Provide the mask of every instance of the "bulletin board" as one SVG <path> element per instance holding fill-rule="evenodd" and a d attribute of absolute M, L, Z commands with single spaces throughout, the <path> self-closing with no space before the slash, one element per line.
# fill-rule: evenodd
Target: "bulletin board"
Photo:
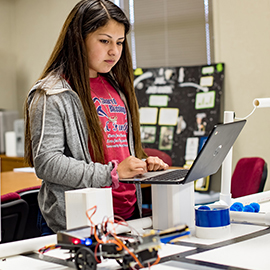
<path fill-rule="evenodd" d="M 137 68 L 134 72 L 135 76 L 134 81 L 134 85 L 140 110 L 141 136 L 142 142 L 144 147 L 158 149 L 170 155 L 173 162 L 173 166 L 183 166 L 190 161 L 194 160 L 214 125 L 220 122 L 220 118 L 223 92 L 224 70 L 224 63 L 218 63 L 210 65 L 174 67 L 146 68 Z"/>

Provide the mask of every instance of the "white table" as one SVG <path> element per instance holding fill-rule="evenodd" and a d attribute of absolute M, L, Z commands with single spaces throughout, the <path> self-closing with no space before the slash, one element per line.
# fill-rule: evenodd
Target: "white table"
<path fill-rule="evenodd" d="M 176 245 L 163 245 L 159 253 L 162 261 L 157 265 L 150 268 L 154 270 L 163 270 L 186 269 L 191 270 L 220 269 L 224 269 L 224 264 L 228 267 L 237 267 L 240 269 L 246 269 L 259 270 L 270 269 L 270 256 L 268 255 L 270 248 L 270 229 L 266 226 L 247 224 L 231 224 L 231 233 L 228 237 L 219 239 L 200 239 L 192 236 L 181 241 Z M 75 268 L 63 265 L 58 263 L 60 258 L 64 260 L 66 255 L 63 250 L 54 250 L 47 253 L 51 261 L 43 260 L 33 253 L 32 255 L 16 255 L 8 257 L 4 260 L 0 260 L 0 270 L 12 270 L 17 269 L 24 270 L 44 270 L 48 269 L 52 270 L 73 269 Z M 17 254 L 21 253 L 20 247 L 30 246 L 35 250 L 47 244 L 55 243 L 56 239 L 55 236 L 51 236 L 27 240 L 0 245 L 0 258 L 1 256 L 1 251 L 8 249 L 16 249 Z M 113 260 L 107 260 L 98 265 L 98 270 L 102 269 L 119 269 L 119 265 Z M 270 211 L 270 201 L 261 205 L 262 211 Z"/>

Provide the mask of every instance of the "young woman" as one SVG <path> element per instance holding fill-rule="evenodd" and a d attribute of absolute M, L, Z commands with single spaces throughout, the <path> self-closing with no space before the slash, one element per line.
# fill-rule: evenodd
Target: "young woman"
<path fill-rule="evenodd" d="M 40 223 L 44 225 L 43 234 L 49 226 L 49 232 L 66 229 L 65 206 L 64 192 L 68 190 L 91 187 L 112 187 L 114 214 L 129 219 L 141 216 L 141 193 L 140 186 L 120 183 L 117 179 L 132 177 L 147 171 L 167 169 L 168 165 L 156 157 L 147 157 L 143 150 L 140 139 L 140 130 L 138 106 L 133 86 L 133 73 L 131 59 L 126 38 L 130 25 L 127 18 L 121 9 L 108 0 L 82 0 L 73 9 L 67 18 L 51 56 L 40 78 L 30 91 L 26 100 L 25 115 L 26 123 L 25 146 L 25 158 L 30 165 L 34 166 L 38 177 L 43 179 L 38 198 L 39 205 L 41 212 Z"/>

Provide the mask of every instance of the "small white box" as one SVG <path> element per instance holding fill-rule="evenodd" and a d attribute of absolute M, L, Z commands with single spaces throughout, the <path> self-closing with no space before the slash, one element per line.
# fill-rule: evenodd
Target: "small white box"
<path fill-rule="evenodd" d="M 77 228 L 83 226 L 91 225 L 91 224 L 86 214 L 86 211 L 97 205 L 96 212 L 91 219 L 94 224 L 101 223 L 106 216 L 110 221 L 114 222 L 113 208 L 112 193 L 111 188 L 84 188 L 86 189 L 81 189 L 69 191 L 65 191 L 66 211 L 66 215 L 67 229 Z M 89 211 L 90 216 L 94 211 Z"/>
<path fill-rule="evenodd" d="M 0 153 L 4 153 L 5 151 L 5 133 L 9 131 L 13 131 L 14 127 L 14 121 L 19 118 L 18 115 L 18 111 L 14 111 L 4 110 L 0 109 Z"/>
<path fill-rule="evenodd" d="M 25 138 L 24 133 L 24 119 L 16 119 L 14 122 L 14 129 L 16 136 L 16 153 L 18 157 L 23 157 L 24 155 L 24 142 Z"/>
<path fill-rule="evenodd" d="M 15 157 L 16 155 L 16 135 L 14 131 L 9 131 L 5 133 L 5 152 L 6 156 L 11 156 Z"/>
<path fill-rule="evenodd" d="M 191 231 L 194 230 L 195 224 L 194 199 L 194 182 L 189 182 L 189 183 L 177 185 L 170 185 L 152 184 L 152 209 L 153 229 L 164 230 L 184 224 L 188 226 Z"/>

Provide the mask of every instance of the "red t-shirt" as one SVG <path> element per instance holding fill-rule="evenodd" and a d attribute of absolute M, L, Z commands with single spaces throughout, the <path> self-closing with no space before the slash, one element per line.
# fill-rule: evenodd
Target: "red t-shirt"
<path fill-rule="evenodd" d="M 104 128 L 104 137 L 106 146 L 104 150 L 105 159 L 105 163 L 116 159 L 119 163 L 131 155 L 130 154 L 127 138 L 128 132 L 127 114 L 124 103 L 115 89 L 108 83 L 104 77 L 100 76 L 96 78 L 90 78 L 90 85 L 92 98 L 96 107 L 101 123 Z M 136 197 L 136 188 L 134 184 L 129 184 L 119 183 L 119 187 L 116 189 L 112 189 L 113 201 L 114 214 L 120 216 L 125 219 L 127 219 L 131 217 L 135 209 Z"/>

